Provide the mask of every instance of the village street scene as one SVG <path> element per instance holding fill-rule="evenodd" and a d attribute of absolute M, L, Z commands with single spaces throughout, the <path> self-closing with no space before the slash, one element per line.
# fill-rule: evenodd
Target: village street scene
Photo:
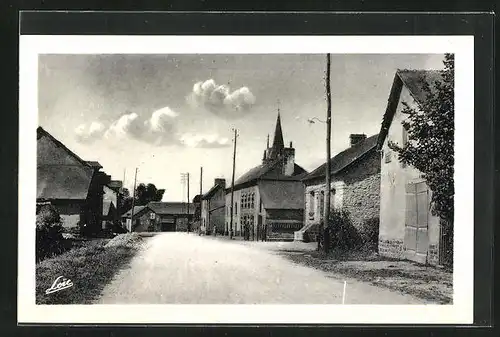
<path fill-rule="evenodd" d="M 454 56 L 446 54 L 386 54 L 346 55 L 342 54 L 266 55 L 39 55 L 37 147 L 36 304 L 453 304 L 454 84 Z"/>

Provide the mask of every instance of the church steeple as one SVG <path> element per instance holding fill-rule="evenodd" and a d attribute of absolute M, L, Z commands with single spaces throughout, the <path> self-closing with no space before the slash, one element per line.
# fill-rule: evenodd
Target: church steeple
<path fill-rule="evenodd" d="M 284 150 L 284 143 L 282 130 L 279 110 L 278 108 L 278 113 L 275 131 L 274 135 L 273 144 L 272 148 L 274 153 L 280 153 L 283 148 Z"/>

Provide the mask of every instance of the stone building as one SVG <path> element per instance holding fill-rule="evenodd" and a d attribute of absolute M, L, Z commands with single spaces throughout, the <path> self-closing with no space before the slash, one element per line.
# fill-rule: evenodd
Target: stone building
<path fill-rule="evenodd" d="M 96 162 L 83 160 L 40 126 L 37 131 L 37 203 L 49 203 L 55 206 L 60 214 L 64 227 L 69 228 L 78 227 L 83 235 L 97 235 L 102 229 L 104 187 L 111 183 L 111 177 L 101 170 L 102 166 Z"/>
<path fill-rule="evenodd" d="M 428 187 L 420 171 L 399 161 L 397 155 L 387 145 L 391 141 L 403 146 L 408 140 L 407 132 L 402 123 L 406 117 L 402 112 L 404 102 L 416 109 L 428 98 L 423 86 L 428 86 L 432 89 L 441 76 L 440 71 L 414 70 L 398 70 L 395 75 L 388 102 L 387 108 L 383 118 L 378 144 L 381 154 L 381 198 L 379 248 L 380 255 L 395 258 L 403 258 L 423 263 L 435 264 L 445 264 L 449 256 L 447 233 L 440 224 L 440 219 L 430 213 L 432 192 Z"/>
<path fill-rule="evenodd" d="M 130 210 L 122 216 L 126 219 L 127 226 L 127 230 L 133 232 L 186 232 L 188 229 L 188 225 L 193 219 L 194 211 L 194 207 L 190 207 L 188 213 L 187 203 L 179 202 L 150 202 L 145 206 L 135 206 L 134 209 L 133 224 L 131 227 L 130 220 L 131 210 Z"/>
<path fill-rule="evenodd" d="M 378 224 L 380 205 L 380 158 L 376 148 L 378 134 L 368 138 L 363 134 L 350 134 L 350 147 L 333 157 L 330 162 L 331 172 L 331 209 L 347 211 L 354 229 L 353 233 L 356 233 L 365 245 L 376 247 L 378 236 Z M 295 233 L 295 240 L 316 240 L 318 225 L 323 222 L 325 201 L 325 181 L 326 163 L 309 173 L 303 180 L 305 187 L 305 196 L 304 227 L 299 231 Z"/>
<path fill-rule="evenodd" d="M 226 189 L 225 210 L 225 233 L 229 232 L 232 228 L 235 235 L 244 236 L 250 240 L 293 240 L 293 233 L 302 227 L 303 213 L 303 186 L 300 180 L 307 172 L 301 167 L 295 163 L 295 151 L 291 142 L 289 147 L 284 146 L 280 115 L 278 111 L 273 146 L 269 147 L 269 136 L 261 164 L 251 169 L 237 179 L 234 185 L 234 205 L 231 205 L 231 188 Z M 232 227 L 231 224 L 231 212 L 233 212 Z"/>
<path fill-rule="evenodd" d="M 223 235 L 225 230 L 225 188 L 226 184 L 225 179 L 216 178 L 213 187 L 206 193 L 201 196 L 201 232 L 205 234 L 219 234 Z"/>

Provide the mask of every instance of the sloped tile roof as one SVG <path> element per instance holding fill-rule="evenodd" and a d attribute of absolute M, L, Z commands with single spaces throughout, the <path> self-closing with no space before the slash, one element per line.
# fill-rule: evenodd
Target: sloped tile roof
<path fill-rule="evenodd" d="M 146 206 L 134 206 L 134 216 L 135 216 L 140 213 L 144 210 Z M 123 217 L 127 217 L 127 218 L 131 216 L 131 211 L 133 210 L 130 210 L 128 211 L 121 216 Z"/>
<path fill-rule="evenodd" d="M 162 215 L 167 214 L 180 215 L 187 214 L 187 203 L 179 202 L 151 202 L 146 206 L 157 214 Z M 190 204 L 189 209 L 189 214 L 194 214 L 195 208 L 193 204 Z"/>
<path fill-rule="evenodd" d="M 221 188 L 224 189 L 225 187 L 223 185 L 219 184 L 215 184 L 214 187 L 213 185 L 209 191 L 202 195 L 202 199 L 207 199 L 213 196 L 216 192 L 218 190 Z"/>
<path fill-rule="evenodd" d="M 81 200 L 85 200 L 87 196 L 94 172 L 92 168 L 79 165 L 43 165 L 37 167 L 37 199 L 40 200 L 62 199 Z"/>
<path fill-rule="evenodd" d="M 93 167 L 70 150 L 62 143 L 41 127 L 37 127 L 37 141 L 44 137 L 77 161 L 62 162 L 59 164 L 46 163 L 42 162 L 37 163 L 37 200 L 69 199 L 70 200 L 85 200 L 87 196 L 94 173 Z M 42 151 L 38 147 L 37 152 Z"/>
<path fill-rule="evenodd" d="M 378 141 L 378 148 L 381 148 L 387 134 L 398 105 L 400 95 L 403 85 L 406 87 L 417 104 L 421 105 L 427 100 L 427 93 L 424 88 L 427 84 L 431 92 L 436 91 L 436 82 L 442 80 L 443 71 L 439 70 L 406 70 L 398 69 L 395 74 L 394 79 L 389 96 L 387 106 L 382 120 L 382 124 Z"/>
<path fill-rule="evenodd" d="M 95 161 L 86 161 L 89 165 L 95 168 L 99 169 L 103 168 L 101 164 L 99 162 Z"/>
<path fill-rule="evenodd" d="M 334 175 L 338 173 L 347 167 L 355 162 L 363 156 L 368 152 L 376 148 L 377 140 L 379 135 L 373 135 L 351 147 L 350 147 L 331 158 L 330 163 L 331 174 Z M 318 178 L 319 177 L 325 176 L 326 170 L 326 163 L 324 163 L 309 174 L 304 177 L 303 181 L 305 181 Z"/>
<path fill-rule="evenodd" d="M 265 209 L 304 209 L 304 185 L 299 181 L 283 181 L 269 180 L 267 181 L 259 181 L 258 184 L 260 195 Z"/>
<path fill-rule="evenodd" d="M 278 180 L 292 180 L 297 181 L 301 179 L 308 172 L 296 163 L 294 166 L 294 172 L 291 176 L 287 176 L 280 173 L 277 168 L 279 161 L 273 162 L 257 166 L 251 169 L 244 174 L 236 180 L 235 185 L 235 189 L 244 184 L 261 179 Z"/>

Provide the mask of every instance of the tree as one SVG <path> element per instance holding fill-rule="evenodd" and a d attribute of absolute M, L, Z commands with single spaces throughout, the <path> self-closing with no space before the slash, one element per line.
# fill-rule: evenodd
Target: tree
<path fill-rule="evenodd" d="M 161 201 L 163 197 L 165 190 L 163 189 L 157 189 L 155 185 L 151 183 L 146 184 L 142 183 L 137 186 L 136 191 L 136 205 L 145 205 L 152 201 Z"/>
<path fill-rule="evenodd" d="M 135 200 L 135 206 L 143 206 L 147 204 L 152 201 L 161 201 L 165 192 L 165 189 L 157 189 L 155 185 L 151 183 L 146 184 L 142 183 L 136 187 Z M 131 196 L 129 191 L 127 188 L 123 188 L 121 192 L 121 202 L 120 209 L 122 214 L 126 212 L 131 209 L 133 196 Z"/>
<path fill-rule="evenodd" d="M 445 67 L 440 80 L 431 87 L 426 79 L 422 79 L 427 97 L 425 101 L 420 103 L 419 107 L 415 108 L 410 107 L 407 103 L 403 102 L 404 107 L 402 111 L 408 117 L 403 123 L 408 135 L 408 142 L 402 147 L 393 142 L 389 142 L 389 147 L 398 154 L 399 159 L 402 163 L 410 165 L 422 172 L 432 193 L 432 214 L 444 220 L 449 226 L 453 227 L 454 201 L 454 181 L 453 177 L 454 169 L 454 54 L 446 54 L 443 63 Z"/>

